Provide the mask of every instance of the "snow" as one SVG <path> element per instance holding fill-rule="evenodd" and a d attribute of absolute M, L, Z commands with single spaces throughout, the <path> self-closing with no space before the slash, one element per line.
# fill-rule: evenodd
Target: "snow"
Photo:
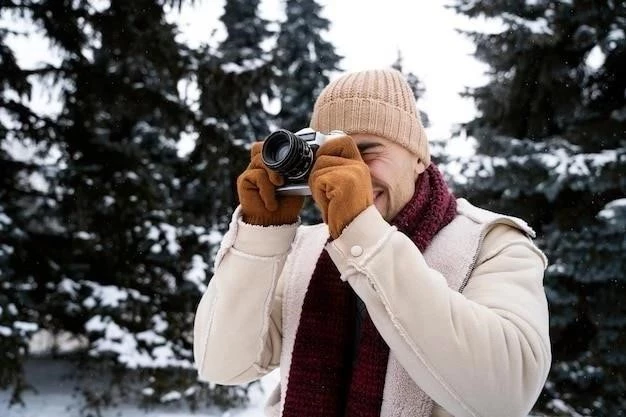
<path fill-rule="evenodd" d="M 40 172 L 32 172 L 29 176 L 28 181 L 32 189 L 39 192 L 44 193 L 48 193 L 50 188 L 50 184 Z"/>
<path fill-rule="evenodd" d="M 195 367 L 191 361 L 177 358 L 177 356 L 174 352 L 172 343 L 167 342 L 166 344 L 155 348 L 152 351 L 152 358 L 148 364 L 144 364 L 144 367 L 159 368 L 163 368 L 176 367 L 189 369 Z M 193 355 L 186 355 L 190 357 Z"/>
<path fill-rule="evenodd" d="M 148 345 L 153 345 L 165 343 L 166 339 L 162 336 L 157 334 L 154 330 L 148 330 L 147 331 L 141 332 L 136 335 L 137 340 L 142 341 Z"/>
<path fill-rule="evenodd" d="M 166 242 L 166 247 L 169 253 L 173 255 L 177 254 L 181 248 L 176 239 L 177 237 L 177 228 L 167 223 L 161 223 L 157 226 L 151 225 L 147 235 L 147 239 L 159 241 L 162 234 L 165 238 Z M 163 249 L 160 243 L 154 243 L 150 250 L 154 253 L 160 253 Z"/>
<path fill-rule="evenodd" d="M 190 107 L 192 111 L 197 112 L 200 110 L 199 101 L 201 94 L 200 89 L 198 85 L 195 77 L 182 79 L 178 82 L 177 87 L 178 93 L 183 102 Z"/>
<path fill-rule="evenodd" d="M 278 115 L 281 110 L 281 102 L 278 98 L 274 98 L 270 99 L 266 93 L 261 96 L 261 101 L 263 109 L 270 115 Z"/>
<path fill-rule="evenodd" d="M 181 248 L 176 239 L 177 228 L 171 225 L 165 223 L 161 223 L 160 228 L 164 232 L 167 243 L 167 249 L 170 254 L 175 255 L 178 253 Z"/>
<path fill-rule="evenodd" d="M 8 135 L 1 143 L 2 149 L 8 153 L 15 160 L 23 162 L 29 162 L 44 165 L 48 168 L 57 170 L 62 169 L 60 158 L 62 157 L 62 152 L 57 144 L 54 144 L 47 149 L 45 144 L 38 144 L 30 139 L 19 140 Z M 5 125 L 11 128 L 11 121 Z"/>
<path fill-rule="evenodd" d="M 619 109 L 614 110 L 611 114 L 611 118 L 619 122 L 623 122 L 626 121 L 626 106 Z M 626 89 L 625 91 L 625 96 L 626 94 Z"/>
<path fill-rule="evenodd" d="M 12 303 L 7 306 L 8 313 L 11 315 L 16 316 L 18 313 L 17 306 L 16 308 L 15 304 Z"/>
<path fill-rule="evenodd" d="M 552 399 L 547 405 L 547 407 L 553 410 L 561 413 L 565 413 L 565 415 L 572 417 L 587 417 L 578 413 L 570 406 L 566 404 L 563 400 L 559 399 Z"/>
<path fill-rule="evenodd" d="M 43 416 L 60 417 L 81 417 L 81 409 L 84 405 L 82 397 L 76 393 L 77 383 L 69 378 L 75 371 L 67 362 L 44 359 L 29 360 L 26 366 L 26 376 L 29 383 L 33 385 L 34 391 L 29 391 L 24 394 L 24 406 L 16 405 L 8 409 L 10 391 L 0 391 L 0 416 L 5 417 L 38 417 Z M 264 417 L 263 408 L 267 397 L 280 379 L 278 372 L 274 371 L 250 388 L 250 401 L 247 406 L 228 410 L 222 410 L 215 407 L 202 407 L 195 411 L 191 411 L 184 401 L 174 401 L 178 398 L 192 395 L 197 388 L 192 387 L 182 392 L 173 391 L 164 395 L 159 399 L 165 403 L 148 410 L 142 409 L 137 403 L 130 400 L 116 399 L 114 406 L 102 409 L 101 417 L 190 417 L 194 416 L 213 417 Z M 151 388 L 138 389 L 145 396 L 152 396 L 156 392 Z M 94 381 L 101 380 L 103 375 L 90 375 Z"/>
<path fill-rule="evenodd" d="M 550 264 L 547 269 L 548 272 L 553 275 L 556 274 L 563 274 L 566 272 L 566 268 L 563 264 L 559 264 L 555 263 L 554 264 Z"/>
<path fill-rule="evenodd" d="M 163 403 L 165 403 L 181 399 L 182 395 L 178 392 L 177 391 L 173 391 L 171 392 L 166 394 L 161 397 L 160 400 Z"/>
<path fill-rule="evenodd" d="M 76 290 L 79 289 L 79 284 L 72 280 L 68 278 L 63 278 L 59 283 L 57 287 L 59 292 L 61 293 L 65 293 L 70 295 L 74 295 L 76 294 Z"/>
<path fill-rule="evenodd" d="M 21 335 L 34 332 L 38 330 L 39 326 L 35 323 L 20 321 L 14 321 L 12 324 L 13 328 L 5 326 L 0 326 L 0 335 L 7 337 L 12 335 L 16 332 Z"/>
<path fill-rule="evenodd" d="M 160 233 L 159 229 L 155 226 L 151 226 L 146 237 L 151 240 L 158 240 L 160 235 Z"/>
<path fill-rule="evenodd" d="M 228 124 L 225 123 L 220 121 L 214 117 L 206 117 L 202 122 L 204 126 L 214 126 L 219 129 L 226 130 L 228 130 Z"/>
<path fill-rule="evenodd" d="M 113 285 L 104 286 L 94 282 L 86 281 L 85 283 L 91 288 L 93 292 L 91 296 L 85 299 L 85 303 L 88 300 L 98 301 L 101 307 L 110 307 L 115 308 L 119 307 L 121 301 L 127 300 L 129 295 L 128 290 L 122 289 Z"/>
<path fill-rule="evenodd" d="M 122 330 L 120 326 L 113 322 L 109 322 L 105 329 L 105 338 L 115 340 L 115 339 L 119 340 L 124 338 L 125 334 Z"/>
<path fill-rule="evenodd" d="M 536 34 L 553 34 L 552 30 L 549 26 L 547 19 L 543 17 L 540 17 L 534 20 L 529 20 L 513 14 L 511 13 L 503 13 L 502 18 L 506 21 L 510 21 L 520 26 L 527 28 L 531 33 Z"/>
<path fill-rule="evenodd" d="M 607 39 L 610 40 L 615 41 L 622 40 L 626 39 L 626 33 L 624 29 L 616 27 L 611 30 L 607 36 Z"/>
<path fill-rule="evenodd" d="M 116 323 L 113 318 L 107 316 L 95 315 L 85 324 L 85 328 L 88 333 L 103 334 L 100 338 L 92 342 L 92 347 L 89 353 L 92 357 L 97 357 L 103 354 L 115 353 L 119 363 L 124 364 L 128 369 L 149 368 L 162 368 L 175 367 L 189 369 L 193 367 L 192 361 L 178 358 L 182 357 L 192 358 L 192 352 L 177 347 L 159 333 L 167 329 L 168 325 L 161 317 L 155 315 L 152 319 L 155 328 L 134 334 Z M 144 346 L 140 346 L 138 341 L 143 342 Z"/>
<path fill-rule="evenodd" d="M 447 156 L 451 158 L 468 157 L 475 154 L 475 150 L 477 146 L 478 142 L 473 136 L 467 136 L 463 133 L 464 134 L 446 140 L 445 147 L 445 152 Z"/>
<path fill-rule="evenodd" d="M 561 149 L 552 150 L 552 154 L 546 153 L 519 158 L 519 162 L 523 165 L 527 162 L 529 158 L 536 158 L 540 161 L 551 171 L 557 175 L 548 178 L 545 182 L 538 184 L 538 189 L 542 189 L 550 199 L 553 199 L 558 193 L 562 186 L 566 184 L 573 189 L 578 189 L 585 186 L 586 182 L 579 182 L 578 179 L 587 177 L 591 175 L 596 176 L 607 165 L 614 163 L 617 159 L 617 152 L 614 150 L 607 150 L 599 153 L 577 154 L 571 154 L 571 150 L 561 148 Z"/>
<path fill-rule="evenodd" d="M 106 324 L 103 320 L 101 315 L 95 315 L 89 320 L 85 323 L 85 328 L 87 332 L 97 332 L 102 331 L 106 328 Z"/>
<path fill-rule="evenodd" d="M 116 200 L 112 196 L 106 195 L 104 196 L 103 197 L 103 202 L 106 208 L 114 204 Z"/>
<path fill-rule="evenodd" d="M 266 60 L 258 58 L 243 60 L 242 64 L 238 64 L 230 62 L 221 65 L 222 70 L 227 73 L 232 73 L 239 74 L 245 72 L 254 70 L 261 67 L 266 64 Z"/>
<path fill-rule="evenodd" d="M 190 154 L 194 149 L 197 141 L 199 137 L 199 133 L 194 131 L 195 132 L 181 132 L 179 139 L 177 143 L 177 155 L 182 158 Z"/>
<path fill-rule="evenodd" d="M 11 218 L 6 215 L 5 213 L 1 212 L 0 213 L 0 224 L 10 225 L 12 222 Z"/>
<path fill-rule="evenodd" d="M 87 338 L 82 335 L 75 335 L 70 332 L 62 331 L 54 334 L 48 330 L 44 329 L 34 332 L 29 341 L 28 351 L 32 355 L 45 355 L 52 351 L 54 351 L 59 354 L 76 352 L 77 350 L 86 348 L 88 344 Z"/>
<path fill-rule="evenodd" d="M 597 71 L 599 69 L 605 64 L 606 56 L 599 45 L 596 45 L 588 54 L 585 61 L 585 65 L 593 72 Z"/>
<path fill-rule="evenodd" d="M 166 367 L 169 363 L 182 365 L 183 361 L 172 358 L 172 351 L 167 352 L 159 351 L 159 358 L 153 358 L 147 350 L 139 349 L 137 340 L 133 335 L 128 333 L 108 317 L 103 319 L 99 316 L 94 316 L 86 325 L 87 331 L 100 331 L 104 328 L 104 338 L 99 339 L 92 343 L 92 347 L 89 352 L 90 356 L 96 357 L 104 353 L 114 352 L 118 355 L 118 362 L 125 365 L 129 369 L 157 367 Z M 168 359 L 174 359 L 169 362 Z"/>
<path fill-rule="evenodd" d="M 14 248 L 12 246 L 8 246 L 8 245 L 3 244 L 1 245 L 0 246 L 0 255 L 7 254 L 9 255 L 13 253 L 14 252 Z M 0 276 L 1 274 L 1 269 L 0 271 Z M 0 230 L 2 229 L 1 227 Z"/>
<path fill-rule="evenodd" d="M 169 326 L 168 322 L 166 322 L 160 315 L 156 315 L 152 317 L 152 321 L 154 330 L 158 332 L 164 332 Z"/>
<path fill-rule="evenodd" d="M 85 231 L 80 231 L 75 234 L 75 237 L 82 240 L 90 240 L 95 239 L 96 235 L 93 233 L 89 233 Z"/>
<path fill-rule="evenodd" d="M 14 328 L 24 333 L 35 332 L 40 327 L 35 323 L 26 322 L 20 321 L 15 321 L 13 324 Z"/>
<path fill-rule="evenodd" d="M 191 267 L 185 272 L 184 277 L 185 280 L 194 283 L 199 290 L 203 293 L 206 289 L 206 285 L 205 285 L 207 273 L 209 269 L 209 265 L 206 263 L 201 255 L 195 254 L 197 255 L 193 255 L 191 262 Z"/>
<path fill-rule="evenodd" d="M 621 213 L 621 215 L 626 218 L 626 198 L 622 198 L 610 202 L 604 206 L 604 207 L 598 214 L 598 218 L 607 222 L 610 224 L 616 224 L 620 223 L 618 217 Z M 623 223 L 624 219 L 621 220 Z"/>
<path fill-rule="evenodd" d="M 222 241 L 223 237 L 223 233 L 217 230 L 211 230 L 207 235 L 203 235 L 199 237 L 199 242 L 202 243 L 207 242 L 211 245 L 219 244 Z"/>

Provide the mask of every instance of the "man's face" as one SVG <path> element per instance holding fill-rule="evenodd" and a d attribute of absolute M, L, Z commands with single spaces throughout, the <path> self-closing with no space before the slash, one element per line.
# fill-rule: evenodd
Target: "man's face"
<path fill-rule="evenodd" d="M 414 193 L 416 179 L 425 169 L 424 165 L 419 161 L 418 157 L 403 147 L 385 138 L 373 135 L 360 133 L 350 135 L 355 141 L 363 159 L 369 168 L 372 182 L 374 196 L 374 204 L 385 220 L 390 221 L 394 218 L 412 197 Z"/>

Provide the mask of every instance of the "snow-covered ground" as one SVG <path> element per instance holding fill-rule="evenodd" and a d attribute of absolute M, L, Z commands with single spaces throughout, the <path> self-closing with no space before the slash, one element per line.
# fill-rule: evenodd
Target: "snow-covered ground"
<path fill-rule="evenodd" d="M 29 361 L 26 367 L 27 381 L 35 387 L 36 393 L 30 391 L 23 395 L 25 406 L 18 405 L 8 408 L 11 393 L 7 391 L 0 391 L 0 417 L 80 417 L 83 404 L 82 395 L 75 390 L 76 382 L 67 376 L 71 370 L 67 364 L 59 361 L 41 360 Z M 166 405 L 153 408 L 147 411 L 135 404 L 117 402 L 115 406 L 103 409 L 101 417 L 187 417 L 192 416 L 215 417 L 262 417 L 265 400 L 279 379 L 278 372 L 273 372 L 262 380 L 260 385 L 256 385 L 250 389 L 250 402 L 247 407 L 225 411 L 214 408 L 210 409 L 202 408 L 191 412 L 186 405 Z"/>

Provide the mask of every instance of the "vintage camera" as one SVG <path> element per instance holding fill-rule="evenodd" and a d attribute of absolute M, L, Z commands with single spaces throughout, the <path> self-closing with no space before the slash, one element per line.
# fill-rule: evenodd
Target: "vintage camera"
<path fill-rule="evenodd" d="M 285 184 L 275 190 L 278 194 L 287 195 L 312 195 L 308 183 L 308 177 L 314 162 L 316 153 L 320 146 L 326 141 L 345 134 L 340 131 L 332 131 L 327 135 L 316 131 L 310 128 L 305 128 L 295 133 L 282 129 L 276 131 L 267 136 L 264 142 L 261 155 L 264 164 L 269 168 L 281 174 L 285 180 Z"/>

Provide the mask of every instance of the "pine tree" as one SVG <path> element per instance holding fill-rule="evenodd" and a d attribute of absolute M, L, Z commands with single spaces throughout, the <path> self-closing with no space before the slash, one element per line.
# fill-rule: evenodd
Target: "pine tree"
<path fill-rule="evenodd" d="M 403 68 L 404 64 L 403 65 L 404 60 L 401 51 L 399 51 L 395 62 L 393 63 L 392 68 L 393 68 L 403 73 L 414 95 L 416 102 L 422 98 L 426 91 L 425 87 L 421 80 L 412 72 L 405 73 Z M 430 124 L 428 116 L 425 112 L 420 109 L 419 111 L 421 120 L 424 127 L 429 127 Z"/>
<path fill-rule="evenodd" d="M 540 233 L 539 243 L 551 262 L 545 280 L 551 311 L 551 328 L 553 367 L 538 408 L 567 415 L 621 416 L 626 406 L 623 395 L 626 388 L 626 310 L 620 300 L 626 296 L 626 148 L 626 6 L 623 2 L 559 1 L 514 2 L 457 0 L 455 9 L 470 17 L 482 16 L 498 18 L 503 22 L 504 30 L 491 34 L 469 32 L 476 44 L 476 57 L 490 65 L 491 82 L 468 93 L 477 104 L 478 116 L 464 127 L 478 142 L 477 156 L 464 162 L 467 181 L 456 184 L 458 193 L 481 205 L 524 218 Z"/>
<path fill-rule="evenodd" d="M 401 51 L 399 49 L 396 60 L 391 67 L 403 73 L 414 95 L 423 127 L 426 128 L 430 127 L 430 120 L 427 113 L 421 109 L 420 102 L 426 92 L 426 87 L 416 74 L 412 72 L 404 72 L 404 59 Z M 428 137 L 431 157 L 433 162 L 442 166 L 449 162 L 449 157 L 446 150 L 447 138 L 442 138 Z M 447 172 L 443 172 L 450 180 L 451 178 Z"/>
<path fill-rule="evenodd" d="M 263 48 L 273 34 L 268 28 L 269 23 L 258 16 L 259 1 L 227 0 L 221 20 L 225 27 L 228 36 L 216 47 L 205 45 L 193 56 L 198 87 L 200 95 L 197 121 L 194 128 L 198 135 L 194 149 L 187 158 L 189 162 L 183 184 L 185 204 L 208 221 L 213 221 L 219 231 L 224 232 L 228 226 L 233 208 L 237 205 L 236 180 L 249 161 L 249 148 L 251 143 L 264 137 L 269 133 L 269 116 L 263 104 L 264 100 L 270 100 L 273 94 L 271 86 L 274 75 L 269 52 Z"/>
<path fill-rule="evenodd" d="M 193 384 L 193 361 L 188 330 L 193 322 L 194 302 L 201 292 L 185 280 L 184 272 L 190 263 L 179 241 L 191 225 L 183 222 L 183 214 L 177 198 L 177 155 L 176 140 L 191 118 L 190 112 L 178 98 L 177 83 L 187 75 L 186 49 L 175 41 L 175 28 L 165 22 L 163 6 L 153 0 L 141 0 L 136 2 L 111 1 L 108 8 L 92 16 L 88 22 L 99 36 L 99 45 L 93 46 L 93 57 L 66 64 L 75 70 L 72 77 L 73 89 L 66 93 L 64 111 L 60 117 L 68 167 L 61 175 L 61 185 L 65 191 L 61 204 L 70 245 L 67 251 L 70 257 L 63 266 L 65 276 L 58 284 L 55 320 L 51 325 L 87 335 L 90 341 L 87 353 L 98 365 L 118 369 L 141 369 L 155 378 L 167 369 L 187 376 Z M 173 386 L 163 382 L 167 375 L 147 385 L 157 398 Z"/>
<path fill-rule="evenodd" d="M 178 83 L 193 76 L 192 51 L 175 41 L 176 28 L 165 20 L 163 3 L 155 0 L 124 1 L 114 0 L 107 4 L 47 1 L 5 6 L 16 10 L 13 17 L 35 24 L 59 51 L 62 63 L 34 69 L 20 69 L 3 30 L 1 40 L 3 90 L 2 107 L 10 119 L 2 119 L 2 187 L 0 191 L 2 235 L 0 259 L 3 277 L 0 301 L 1 388 L 13 386 L 16 401 L 23 386 L 22 361 L 28 353 L 29 336 L 38 328 L 53 332 L 68 331 L 85 341 L 84 355 L 78 356 L 86 365 L 102 367 L 115 383 L 129 382 L 122 376 L 133 370 L 143 383 L 146 400 L 166 401 L 162 395 L 173 390 L 188 393 L 183 398 L 222 402 L 232 400 L 242 389 L 201 390 L 193 364 L 191 332 L 195 308 L 204 288 L 210 253 L 217 240 L 211 223 L 186 206 L 182 182 L 193 182 L 185 174 L 186 161 L 177 156 L 177 142 L 181 134 L 197 125 L 201 117 L 179 97 Z M 34 76 L 48 77 L 60 90 L 61 113 L 52 118 L 41 117 L 30 110 L 28 100 Z M 23 161 L 7 149 L 12 142 L 27 147 L 40 146 L 40 156 Z M 99 399 L 87 392 L 88 397 L 99 402 L 111 397 L 108 391 Z M 51 149 L 61 155 L 51 164 Z M 34 174 L 45 183 L 35 188 Z"/>
<path fill-rule="evenodd" d="M 246 142 L 252 142 L 265 135 L 268 129 L 267 123 L 268 115 L 263 105 L 264 99 L 269 101 L 273 96 L 270 87 L 273 76 L 271 62 L 271 55 L 264 49 L 264 44 L 269 41 L 272 33 L 268 28 L 269 22 L 259 16 L 259 0 L 227 0 L 225 6 L 224 13 L 220 19 L 224 24 L 227 32 L 227 36 L 218 49 L 221 59 L 220 68 L 222 72 L 221 78 L 218 82 L 230 84 L 228 91 L 237 96 L 238 100 L 232 102 L 237 106 L 224 114 L 229 129 L 235 137 Z"/>
<path fill-rule="evenodd" d="M 49 116 L 35 112 L 27 105 L 34 86 L 33 78 L 49 75 L 47 70 L 39 72 L 21 67 L 13 50 L 9 45 L 11 37 L 21 36 L 20 31 L 0 27 L 0 389 L 14 388 L 11 403 L 20 401 L 20 394 L 27 386 L 22 371 L 24 358 L 28 350 L 28 340 L 39 327 L 39 316 L 37 308 L 30 295 L 35 285 L 35 276 L 57 277 L 56 267 L 45 254 L 45 247 L 58 242 L 59 225 L 55 213 L 57 207 L 53 185 L 54 177 L 58 169 L 54 166 L 53 143 L 58 131 L 58 125 Z"/>
<path fill-rule="evenodd" d="M 277 85 L 278 94 L 281 100 L 281 108 L 276 120 L 276 126 L 292 131 L 296 131 L 308 127 L 315 100 L 323 88 L 328 84 L 330 75 L 337 70 L 341 57 L 337 55 L 331 43 L 324 39 L 324 33 L 328 31 L 330 23 L 327 19 L 321 16 L 322 8 L 315 0 L 285 0 L 286 19 L 281 23 L 274 54 L 274 62 L 278 72 Z"/>
<path fill-rule="evenodd" d="M 322 89 L 328 84 L 330 75 L 339 69 L 340 56 L 336 54 L 333 45 L 324 39 L 324 33 L 328 31 L 330 22 L 321 15 L 322 7 L 314 0 L 285 0 L 285 19 L 281 22 L 273 54 L 273 62 L 277 76 L 274 86 L 277 98 L 280 102 L 280 112 L 273 118 L 272 130 L 280 128 L 295 132 L 308 126 L 315 101 Z M 303 223 L 314 224 L 321 222 L 321 217 L 312 199 L 307 198 L 301 216 Z"/>
<path fill-rule="evenodd" d="M 191 332 L 196 305 L 207 285 L 213 257 L 236 204 L 235 179 L 248 161 L 248 144 L 268 133 L 272 124 L 262 103 L 272 100 L 278 81 L 266 22 L 258 17 L 258 2 L 228 1 L 222 19 L 229 35 L 217 48 L 204 45 L 194 50 L 176 41 L 177 27 L 166 22 L 164 8 L 183 3 L 156 0 L 84 2 L 46 0 L 36 3 L 0 4 L 0 13 L 10 11 L 14 19 L 35 26 L 55 48 L 61 63 L 22 69 L 8 40 L 10 29 L 0 29 L 0 105 L 0 275 L 0 389 L 13 387 L 16 402 L 26 383 L 21 369 L 34 331 L 69 332 L 82 342 L 83 350 L 74 353 L 85 371 L 97 367 L 110 379 L 111 389 L 101 394 L 81 388 L 94 404 L 106 403 L 115 389 L 125 396 L 129 381 L 140 382 L 145 401 L 169 401 L 176 398 L 226 405 L 243 400 L 248 387 L 209 386 L 199 383 L 193 364 Z M 33 112 L 30 93 L 34 85 L 59 90 L 59 114 L 44 115 Z M 180 155 L 177 143 L 184 134 L 195 137 L 195 147 L 187 155 Z M 17 151 L 21 149 L 34 150 L 28 157 Z"/>

